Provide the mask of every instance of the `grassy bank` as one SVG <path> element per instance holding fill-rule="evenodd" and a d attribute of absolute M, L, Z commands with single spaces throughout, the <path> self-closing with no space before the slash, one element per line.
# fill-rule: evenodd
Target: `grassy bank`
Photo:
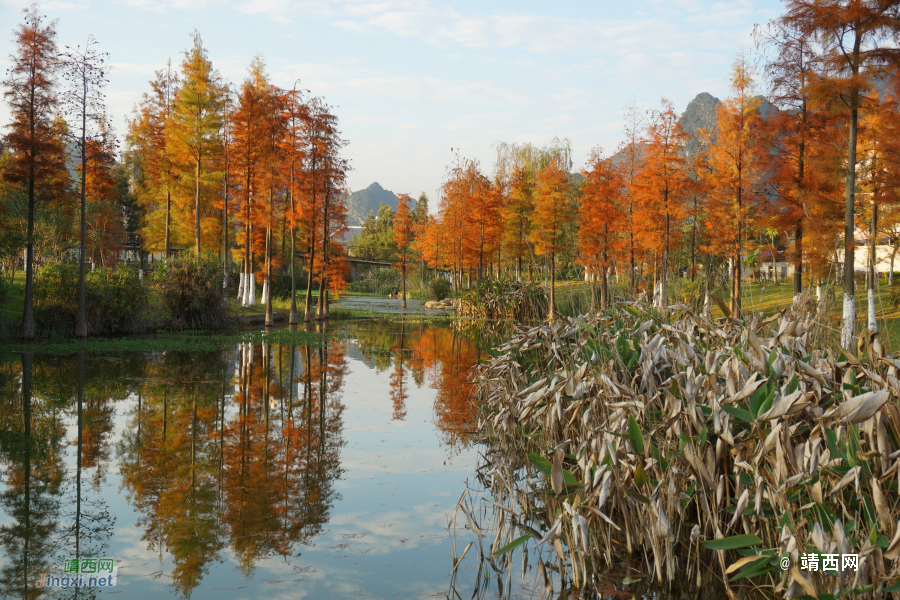
<path fill-rule="evenodd" d="M 523 330 L 499 348 L 478 374 L 479 430 L 487 447 L 480 473 L 497 501 L 483 507 L 493 514 L 493 527 L 476 526 L 486 559 L 509 570 L 515 553 L 525 548 L 536 555 L 544 578 L 549 568 L 561 573 L 565 586 L 594 590 L 605 572 L 630 559 L 642 568 L 635 580 L 652 583 L 650 589 L 692 591 L 715 582 L 724 587 L 719 597 L 876 597 L 900 589 L 900 508 L 898 458 L 900 452 L 899 361 L 875 357 L 871 362 L 810 347 L 819 326 L 812 314 L 791 314 L 750 328 L 726 318 L 711 322 L 689 312 L 666 315 L 640 308 L 624 307 L 614 312 L 576 320 L 562 320 Z M 801 556 L 854 553 L 860 563 L 855 571 L 801 571 Z"/>
<path fill-rule="evenodd" d="M 5 341 L 12 343 L 18 339 L 24 303 L 24 272 L 18 272 L 11 285 L 6 286 L 6 296 L 0 304 L 0 342 Z M 377 298 L 382 296 L 374 294 L 345 292 L 336 298 L 331 296 L 330 320 L 369 319 L 381 319 L 385 318 L 398 319 L 448 318 L 447 314 L 437 312 L 427 315 L 406 316 L 356 308 L 344 308 L 339 305 L 340 298 L 365 297 Z M 157 290 L 147 287 L 148 302 L 135 318 L 136 322 L 165 324 L 168 317 L 161 304 Z M 229 316 L 235 318 L 232 327 L 241 327 L 241 320 L 250 317 L 258 317 L 266 313 L 266 305 L 259 303 L 246 308 L 235 298 L 229 297 L 227 301 L 227 311 Z M 284 323 L 290 308 L 290 300 L 286 297 L 274 297 L 272 302 L 273 312 L 282 317 L 279 322 Z M 68 336 L 51 332 L 44 336 L 45 342 L 64 343 Z M 303 314 L 305 298 L 305 289 L 298 294 L 298 311 Z M 317 291 L 312 294 L 312 303 L 316 303 L 318 299 Z"/>

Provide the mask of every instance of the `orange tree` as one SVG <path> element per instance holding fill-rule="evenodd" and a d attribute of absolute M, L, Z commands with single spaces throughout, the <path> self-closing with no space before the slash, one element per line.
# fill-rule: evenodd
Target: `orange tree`
<path fill-rule="evenodd" d="M 24 10 L 26 20 L 15 32 L 15 53 L 3 84 L 7 89 L 4 94 L 9 105 L 12 119 L 6 139 L 12 151 L 4 170 L 4 179 L 25 186 L 28 201 L 25 262 L 26 280 L 21 335 L 25 339 L 32 339 L 35 334 L 33 307 L 34 239 L 35 203 L 50 200 L 63 192 L 53 182 L 66 183 L 66 178 L 59 175 L 65 172 L 65 152 L 59 133 L 59 123 L 55 118 L 59 109 L 56 92 L 58 68 L 55 21 L 45 25 L 36 4 Z"/>
<path fill-rule="evenodd" d="M 406 289 L 406 271 L 407 257 L 412 239 L 413 230 L 409 207 L 412 201 L 408 194 L 400 194 L 398 197 L 398 206 L 393 221 L 393 239 L 399 251 L 401 260 L 402 294 L 402 307 L 407 308 Z"/>
<path fill-rule="evenodd" d="M 556 315 L 555 300 L 556 256 L 565 250 L 564 229 L 572 219 L 572 207 L 569 189 L 569 176 L 566 162 L 563 157 L 556 157 L 538 172 L 536 179 L 535 208 L 533 214 L 533 227 L 531 236 L 537 254 L 549 258 L 551 281 L 549 319 L 554 319 Z"/>
<path fill-rule="evenodd" d="M 760 172 L 759 113 L 759 99 L 753 95 L 753 84 L 749 66 L 742 56 L 735 64 L 732 74 L 732 96 L 720 104 L 717 110 L 717 128 L 708 141 L 708 182 L 710 189 L 710 208 L 707 221 L 710 251 L 729 257 L 730 263 L 730 313 L 738 318 L 741 313 L 741 262 L 744 252 L 748 249 L 749 225 L 756 217 L 756 203 Z"/>
<path fill-rule="evenodd" d="M 620 169 L 610 158 L 604 158 L 601 150 L 595 149 L 590 156 L 587 166 L 582 172 L 586 180 L 582 189 L 581 203 L 578 212 L 578 250 L 582 262 L 589 271 L 591 279 L 591 311 L 596 310 L 596 278 L 599 273 L 601 286 L 600 305 L 602 309 L 608 308 L 609 296 L 607 276 L 614 239 L 623 222 L 623 212 L 621 208 L 622 176 Z"/>
<path fill-rule="evenodd" d="M 900 30 L 900 6 L 896 2 L 880 0 L 786 0 L 786 13 L 780 20 L 786 25 L 814 39 L 819 50 L 817 57 L 821 71 L 830 81 L 827 91 L 842 104 L 847 127 L 844 188 L 844 289 L 841 343 L 843 347 L 850 348 L 855 337 L 855 301 L 854 268 L 855 208 L 859 115 L 865 99 L 864 94 L 878 71 L 876 67 L 883 62 L 896 62 L 900 53 L 894 41 Z"/>
<path fill-rule="evenodd" d="M 635 187 L 638 202 L 635 213 L 639 235 L 646 247 L 652 248 L 660 257 L 658 302 L 660 306 L 668 306 L 668 273 L 671 247 L 679 242 L 677 226 L 673 228 L 673 221 L 678 222 L 683 218 L 684 210 L 685 191 L 689 184 L 682 150 L 686 137 L 678 123 L 678 117 L 671 102 L 662 100 L 662 110 L 653 111 L 646 135 L 647 143 L 644 149 L 644 163 L 639 183 Z"/>
<path fill-rule="evenodd" d="M 163 250 L 164 256 L 169 257 L 171 243 L 173 166 L 169 150 L 168 138 L 171 134 L 170 125 L 172 105 L 178 82 L 177 74 L 173 71 L 170 59 L 165 69 L 157 70 L 155 79 L 150 82 L 151 92 L 144 94 L 140 105 L 128 125 L 126 157 L 135 175 L 133 179 L 134 192 L 143 211 L 141 230 L 145 249 L 153 251 Z"/>

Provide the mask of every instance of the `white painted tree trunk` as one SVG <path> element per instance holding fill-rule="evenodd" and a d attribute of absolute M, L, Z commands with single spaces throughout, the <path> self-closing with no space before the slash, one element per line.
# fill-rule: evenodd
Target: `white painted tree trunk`
<path fill-rule="evenodd" d="M 245 308 L 251 305 L 251 281 L 253 277 L 252 274 L 244 274 L 245 280 L 243 288 L 243 293 L 242 304 Z"/>
<path fill-rule="evenodd" d="M 819 282 L 816 287 L 816 292 L 817 302 L 820 302 L 822 298 L 822 294 L 821 285 Z"/>
<path fill-rule="evenodd" d="M 245 273 L 241 272 L 239 275 L 239 282 L 238 287 L 237 298 L 239 301 L 243 301 L 244 295 L 245 278 L 246 279 Z"/>
<path fill-rule="evenodd" d="M 842 322 L 841 333 L 841 343 L 842 347 L 852 352 L 855 335 L 854 336 L 855 322 L 855 303 L 852 295 L 845 293 L 843 300 Z"/>
<path fill-rule="evenodd" d="M 266 304 L 268 300 L 269 286 L 269 282 L 267 278 L 263 284 L 261 298 L 261 304 Z"/>
<path fill-rule="evenodd" d="M 867 321 L 868 331 L 871 333 L 877 331 L 877 324 L 875 306 L 875 302 L 874 289 L 867 289 Z"/>
<path fill-rule="evenodd" d="M 254 274 L 249 274 L 249 292 L 247 306 L 254 306 L 256 303 L 256 282 Z"/>

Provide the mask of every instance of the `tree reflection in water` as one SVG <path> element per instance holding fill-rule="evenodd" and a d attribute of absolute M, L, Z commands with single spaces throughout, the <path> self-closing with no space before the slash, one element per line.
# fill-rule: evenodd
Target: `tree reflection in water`
<path fill-rule="evenodd" d="M 217 351 L 153 351 L 61 355 L 0 353 L 0 524 L 0 597 L 36 598 L 49 590 L 34 587 L 41 573 L 60 573 L 63 558 L 106 556 L 116 524 L 107 500 L 118 492 L 106 479 L 121 478 L 120 492 L 135 511 L 143 545 L 159 557 L 160 570 L 171 577 L 172 592 L 188 598 L 216 563 L 233 556 L 244 576 L 250 577 L 261 560 L 278 555 L 288 561 L 321 534 L 336 501 L 335 481 L 343 475 L 339 454 L 344 444 L 342 386 L 349 371 L 346 342 L 338 336 L 313 345 L 242 343 Z M 445 444 L 458 450 L 469 445 L 466 434 L 471 422 L 469 370 L 479 361 L 479 349 L 472 337 L 450 327 L 420 324 L 370 323 L 342 326 L 379 371 L 393 369 L 385 396 L 391 398 L 394 419 L 404 419 L 411 386 L 435 388 L 434 420 Z M 70 588 L 56 596 L 93 598 L 93 590 Z"/>
<path fill-rule="evenodd" d="M 332 484 L 341 474 L 339 451 L 342 444 L 342 406 L 339 395 L 346 363 L 341 345 L 327 342 L 318 347 L 243 343 L 225 353 L 162 354 L 149 362 L 128 432 L 120 445 L 123 479 L 131 500 L 142 516 L 138 519 L 148 546 L 162 555 L 164 550 L 173 556 L 172 583 L 181 594 L 189 596 L 225 546 L 232 550 L 244 575 L 251 576 L 257 561 L 272 555 L 292 556 L 297 544 L 305 544 L 320 532 L 337 497 Z"/>
<path fill-rule="evenodd" d="M 347 333 L 357 339 L 362 356 L 372 363 L 378 373 L 393 367 L 390 377 L 390 395 L 393 406 L 393 418 L 401 420 L 406 416 L 406 402 L 409 396 L 407 386 L 407 371 L 411 372 L 413 381 L 420 389 L 426 382 L 437 391 L 434 407 L 435 423 L 441 432 L 445 444 L 458 450 L 470 445 L 469 435 L 473 411 L 470 403 L 471 381 L 468 375 L 483 356 L 474 336 L 448 324 L 422 323 L 396 323 L 374 320 L 361 325 L 347 325 Z"/>

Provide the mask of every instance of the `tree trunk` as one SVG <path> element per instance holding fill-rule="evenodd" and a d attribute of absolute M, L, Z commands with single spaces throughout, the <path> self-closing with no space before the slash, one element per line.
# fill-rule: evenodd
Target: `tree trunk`
<path fill-rule="evenodd" d="M 304 318 L 305 322 L 310 322 L 312 315 L 312 292 L 314 269 L 314 256 L 315 252 L 313 236 L 311 231 L 311 235 L 307 250 L 308 276 L 307 287 L 305 299 L 305 313 Z"/>
<path fill-rule="evenodd" d="M 897 251 L 898 247 L 895 240 L 893 241 L 892 248 L 890 263 L 890 271 L 888 281 L 889 286 L 893 286 L 893 282 L 894 268 L 895 258 Z"/>
<path fill-rule="evenodd" d="M 289 319 L 289 325 L 295 325 L 298 323 L 298 315 L 296 299 L 296 289 L 295 266 L 296 258 L 295 254 L 296 246 L 296 231 L 294 199 L 293 190 L 293 166 L 291 172 L 290 187 L 291 191 L 290 200 L 291 218 L 290 241 L 291 245 L 290 252 L 291 299 Z"/>
<path fill-rule="evenodd" d="M 845 183 L 844 248 L 844 287 L 841 334 L 841 346 L 852 353 L 852 347 L 855 340 L 855 317 L 854 244 L 855 225 L 854 227 L 856 164 L 858 125 L 858 108 L 859 92 L 857 88 L 851 88 L 848 151 Z M 857 30 L 852 57 L 853 76 L 857 78 L 861 40 Z M 857 85 L 854 79 L 850 86 Z"/>
<path fill-rule="evenodd" d="M 227 298 L 227 292 L 230 275 L 228 249 L 228 205 L 229 175 L 226 156 L 226 166 L 224 176 L 223 209 L 223 244 L 222 248 L 223 284 L 223 293 Z"/>
<path fill-rule="evenodd" d="M 407 307 L 406 288 L 406 257 L 404 253 L 403 257 L 401 270 L 402 274 L 402 303 L 401 308 L 406 309 Z"/>
<path fill-rule="evenodd" d="M 196 231 L 195 234 L 196 256 L 199 260 L 201 252 L 201 229 L 200 206 L 200 170 L 201 160 L 199 150 L 195 170 L 195 227 Z"/>
<path fill-rule="evenodd" d="M 593 313 L 597 311 L 597 298 L 596 279 L 595 274 L 593 269 L 588 272 L 588 281 L 590 286 L 591 296 L 591 304 L 590 311 Z"/>
<path fill-rule="evenodd" d="M 878 210 L 875 200 L 875 195 L 873 192 L 872 201 L 872 215 L 870 227 L 870 241 L 868 267 L 867 296 L 867 324 L 869 333 L 878 332 L 877 324 L 875 302 L 875 284 L 876 270 L 875 266 L 877 257 L 876 252 L 877 248 L 876 245 Z"/>
<path fill-rule="evenodd" d="M 326 311 L 327 268 L 328 266 L 328 256 L 327 252 L 328 238 L 328 223 L 329 193 L 326 192 L 323 208 L 323 229 L 322 252 L 322 275 L 320 279 L 320 285 L 316 319 L 321 320 L 327 318 Z"/>
<path fill-rule="evenodd" d="M 165 226 L 164 251 L 164 258 L 168 259 L 170 254 L 170 238 L 171 216 L 171 193 L 168 182 L 166 185 L 166 203 Z"/>
<path fill-rule="evenodd" d="M 272 230 L 271 223 L 267 229 L 266 285 L 266 309 L 265 326 L 268 327 L 274 326 L 274 321 L 272 307 Z M 271 212 L 271 203 L 270 210 Z"/>
<path fill-rule="evenodd" d="M 705 268 L 705 281 L 704 296 L 703 313 L 707 318 L 711 318 L 711 294 L 710 296 L 711 279 L 712 275 L 711 270 L 712 255 L 708 253 Z"/>
<path fill-rule="evenodd" d="M 690 276 L 692 284 L 695 280 L 696 262 L 696 256 L 695 252 L 696 248 L 696 233 L 697 229 L 696 224 L 696 210 L 695 213 L 695 217 L 693 221 L 692 235 L 690 251 L 691 266 L 690 270 L 691 270 Z"/>
<path fill-rule="evenodd" d="M 669 248 L 670 225 L 670 218 L 668 212 L 665 213 L 665 239 L 663 256 L 661 261 L 660 286 L 660 307 L 665 309 L 668 305 L 668 269 L 670 246 Z M 666 199 L 668 195 L 666 192 Z"/>
<path fill-rule="evenodd" d="M 793 289 L 795 300 L 802 292 L 802 262 L 803 236 L 802 219 L 798 219 L 795 228 L 794 261 Z"/>
<path fill-rule="evenodd" d="M 609 308 L 609 292 L 608 269 L 609 271 L 607 250 L 605 247 L 602 252 L 601 294 L 601 310 L 605 310 Z"/>
<path fill-rule="evenodd" d="M 79 260 L 78 302 L 76 327 L 75 331 L 76 337 L 84 338 L 89 334 L 86 319 L 86 292 L 85 269 L 86 235 L 86 170 L 87 164 L 86 141 L 86 107 L 83 107 L 82 116 L 81 161 L 80 204 L 80 227 Z"/>
<path fill-rule="evenodd" d="M 555 254 L 551 253 L 550 256 L 550 272 L 551 277 L 550 292 L 550 299 L 549 318 L 552 322 L 556 317 L 556 309 L 555 286 L 556 279 L 555 276 Z"/>
<path fill-rule="evenodd" d="M 778 282 L 777 263 L 776 252 L 776 248 L 774 240 L 771 247 L 772 253 L 773 279 L 773 282 L 777 284 Z"/>

